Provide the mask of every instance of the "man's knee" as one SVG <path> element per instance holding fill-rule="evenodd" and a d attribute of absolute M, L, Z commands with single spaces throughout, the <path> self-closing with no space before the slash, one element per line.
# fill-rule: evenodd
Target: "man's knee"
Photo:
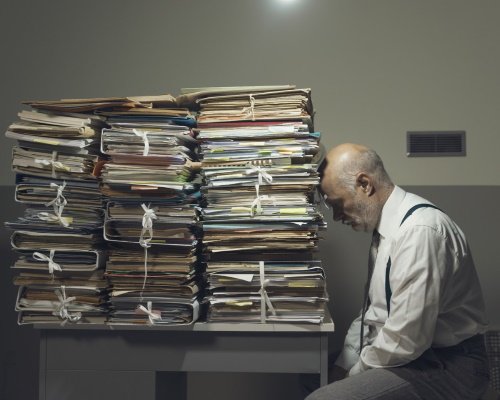
<path fill-rule="evenodd" d="M 309 395 L 305 400 L 352 400 L 348 393 L 344 392 L 340 387 L 337 381 L 328 385 L 321 387 Z"/>

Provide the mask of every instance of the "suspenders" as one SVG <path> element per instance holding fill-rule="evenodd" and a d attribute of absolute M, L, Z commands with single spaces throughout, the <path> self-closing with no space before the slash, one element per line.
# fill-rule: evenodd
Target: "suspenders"
<path fill-rule="evenodd" d="M 392 294 L 392 290 L 391 290 L 389 278 L 391 266 L 391 260 L 390 255 L 386 267 L 385 281 L 386 303 L 388 315 L 390 314 L 390 302 Z M 420 208 L 433 208 L 442 211 L 437 207 L 431 204 L 426 203 L 422 203 L 414 206 L 410 208 L 402 220 L 400 226 L 412 215 L 414 211 Z"/>

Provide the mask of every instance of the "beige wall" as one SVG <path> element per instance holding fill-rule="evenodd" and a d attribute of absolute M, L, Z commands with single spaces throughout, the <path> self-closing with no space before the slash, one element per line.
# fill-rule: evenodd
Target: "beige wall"
<path fill-rule="evenodd" d="M 1 89 L 0 121 L 3 130 L 15 118 L 21 100 L 147 94 L 176 93 L 185 86 L 292 83 L 312 88 L 317 114 L 316 122 L 327 146 L 346 141 L 365 143 L 378 149 L 396 182 L 407 185 L 499 185 L 500 112 L 500 0 L 298 0 L 288 5 L 275 0 L 195 0 L 173 1 L 89 0 L 84 2 L 53 0 L 40 2 L 20 0 L 3 4 L 0 19 L 1 55 L 0 71 Z M 467 157 L 410 159 L 405 156 L 406 130 L 448 130 L 467 130 Z M 2 171 L 9 171 L 11 141 L 1 138 L 0 165 Z M 12 184 L 13 174 L 3 173 L 0 184 Z"/>

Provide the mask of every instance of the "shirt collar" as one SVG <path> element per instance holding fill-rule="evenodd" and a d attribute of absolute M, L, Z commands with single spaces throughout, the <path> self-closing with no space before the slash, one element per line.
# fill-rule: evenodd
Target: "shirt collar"
<path fill-rule="evenodd" d="M 406 195 L 406 191 L 405 191 L 398 186 L 395 186 L 392 192 L 383 207 L 381 214 L 380 220 L 376 229 L 380 234 L 384 238 L 391 236 L 394 231 L 399 227 L 400 222 L 399 208 L 404 199 Z"/>

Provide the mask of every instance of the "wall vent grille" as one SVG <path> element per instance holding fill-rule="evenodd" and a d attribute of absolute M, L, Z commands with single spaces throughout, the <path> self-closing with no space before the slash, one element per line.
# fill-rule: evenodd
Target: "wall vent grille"
<path fill-rule="evenodd" d="M 407 134 L 407 156 L 412 157 L 439 156 L 466 156 L 465 141 L 465 131 L 409 131 Z"/>

